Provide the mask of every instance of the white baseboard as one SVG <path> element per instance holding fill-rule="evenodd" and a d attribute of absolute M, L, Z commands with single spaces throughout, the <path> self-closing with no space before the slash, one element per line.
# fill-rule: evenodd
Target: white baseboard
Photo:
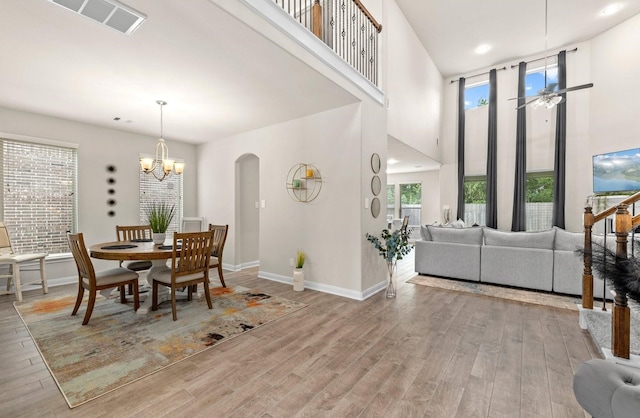
<path fill-rule="evenodd" d="M 386 282 L 382 282 L 362 292 L 360 292 L 335 286 L 305 280 L 305 288 L 352 299 L 362 301 L 385 289 Z M 257 277 L 286 284 L 293 285 L 293 279 L 292 277 L 280 275 L 263 271 L 259 271 Z"/>

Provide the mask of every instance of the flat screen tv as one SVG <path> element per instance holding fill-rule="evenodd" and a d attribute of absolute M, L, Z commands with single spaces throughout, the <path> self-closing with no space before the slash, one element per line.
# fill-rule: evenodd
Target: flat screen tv
<path fill-rule="evenodd" d="M 640 148 L 626 150 L 608 153 L 593 156 L 593 193 L 616 192 L 627 192 L 640 190 Z"/>

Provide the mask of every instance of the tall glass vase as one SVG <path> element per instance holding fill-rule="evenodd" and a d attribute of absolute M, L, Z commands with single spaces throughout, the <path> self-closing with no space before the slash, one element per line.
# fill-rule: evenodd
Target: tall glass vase
<path fill-rule="evenodd" d="M 396 281 L 395 277 L 396 265 L 396 261 L 395 259 L 391 261 L 387 260 L 388 276 L 388 284 L 386 292 L 386 298 L 396 298 Z"/>

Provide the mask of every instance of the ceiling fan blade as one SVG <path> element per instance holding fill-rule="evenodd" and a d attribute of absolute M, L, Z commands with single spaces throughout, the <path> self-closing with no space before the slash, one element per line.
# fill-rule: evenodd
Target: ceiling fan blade
<path fill-rule="evenodd" d="M 509 100 L 515 100 L 522 99 L 535 98 L 543 96 L 542 94 L 537 94 L 535 95 L 528 96 L 522 97 L 517 97 L 506 99 Z"/>
<path fill-rule="evenodd" d="M 546 87 L 539 92 L 539 95 L 543 95 L 553 93 L 555 93 L 554 90 L 558 84 L 559 83 L 549 83 Z"/>
<path fill-rule="evenodd" d="M 520 109 L 525 107 L 530 104 L 538 100 L 538 98 L 535 98 L 525 103 L 524 104 L 517 107 L 516 108 L 516 109 Z"/>
<path fill-rule="evenodd" d="M 578 90 L 582 89 L 589 88 L 593 87 L 593 83 L 589 83 L 581 85 L 580 85 L 567 88 L 556 91 L 554 94 L 561 94 L 566 92 Z"/>

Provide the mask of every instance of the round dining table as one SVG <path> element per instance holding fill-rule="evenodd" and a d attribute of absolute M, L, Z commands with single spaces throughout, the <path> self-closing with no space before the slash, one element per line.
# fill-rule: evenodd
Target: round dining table
<path fill-rule="evenodd" d="M 96 244 L 89 247 L 90 256 L 97 259 L 118 261 L 123 260 L 127 261 L 138 260 L 148 260 L 152 262 L 152 266 L 146 275 L 147 282 L 150 288 L 149 294 L 141 303 L 137 313 L 140 314 L 146 314 L 151 311 L 152 301 L 151 292 L 153 291 L 152 286 L 152 279 L 154 275 L 161 271 L 171 269 L 167 265 L 167 260 L 171 259 L 173 254 L 172 245 L 159 245 L 155 244 L 150 240 L 134 240 L 132 241 L 122 241 L 108 242 Z M 164 286 L 159 286 L 158 291 L 158 303 L 165 301 L 170 299 L 170 293 L 168 288 Z"/>

